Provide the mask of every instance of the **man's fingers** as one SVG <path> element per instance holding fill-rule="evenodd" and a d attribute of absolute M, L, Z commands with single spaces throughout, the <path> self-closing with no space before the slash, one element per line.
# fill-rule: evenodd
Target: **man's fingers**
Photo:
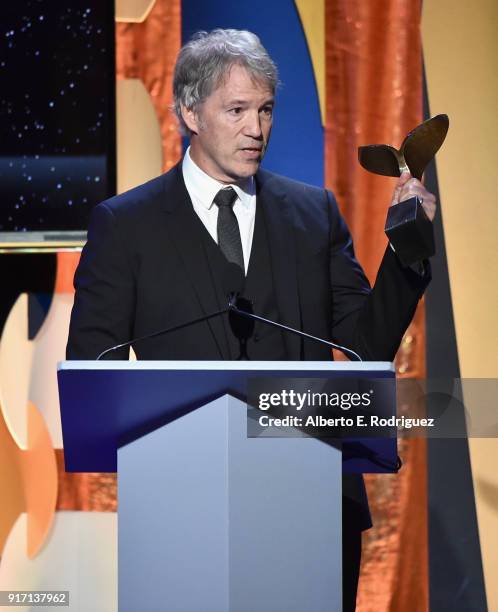
<path fill-rule="evenodd" d="M 404 172 L 398 180 L 393 193 L 393 196 L 391 205 L 397 204 L 415 196 L 419 197 L 422 202 L 422 205 L 426 214 L 431 221 L 434 219 L 436 208 L 436 199 L 434 195 L 428 191 L 418 179 L 411 177 L 410 173 Z"/>
<path fill-rule="evenodd" d="M 400 197 L 399 201 L 403 201 L 411 197 L 416 196 L 422 198 L 433 198 L 434 196 L 429 192 L 421 185 L 405 185 L 402 189 L 399 195 Z"/>
<path fill-rule="evenodd" d="M 391 205 L 397 204 L 401 201 L 400 197 L 403 189 L 406 184 L 412 179 L 413 180 L 410 173 L 405 171 L 399 177 L 394 189 L 393 194 Z"/>
<path fill-rule="evenodd" d="M 419 198 L 422 202 L 422 206 L 427 216 L 431 221 L 434 219 L 436 210 L 436 199 L 434 195 L 425 189 L 423 185 L 418 181 L 413 184 L 410 180 L 403 188 L 401 192 L 399 202 L 406 200 L 415 196 Z"/>

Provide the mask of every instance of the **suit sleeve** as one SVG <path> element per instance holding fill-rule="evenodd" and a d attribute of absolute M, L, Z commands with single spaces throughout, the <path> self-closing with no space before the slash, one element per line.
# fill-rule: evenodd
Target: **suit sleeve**
<path fill-rule="evenodd" d="M 106 204 L 102 203 L 93 210 L 90 221 L 87 243 L 83 249 L 80 261 L 74 278 L 75 298 L 71 319 L 66 355 L 66 359 L 94 360 L 104 350 L 114 345 L 130 340 L 133 327 L 135 300 L 134 278 L 129 256 L 114 213 Z M 126 348 L 111 353 L 107 359 L 127 359 L 130 351 Z"/>
<path fill-rule="evenodd" d="M 367 279 L 355 257 L 352 241 L 349 231 L 339 211 L 333 195 L 327 191 L 330 227 L 330 269 L 332 296 L 332 337 L 335 342 L 353 349 L 365 360 L 392 361 L 400 344 L 404 333 L 413 318 L 418 303 L 430 279 L 430 270 L 427 262 L 421 275 L 409 267 L 403 267 L 393 250 L 387 246 L 373 288 L 371 288 Z"/>

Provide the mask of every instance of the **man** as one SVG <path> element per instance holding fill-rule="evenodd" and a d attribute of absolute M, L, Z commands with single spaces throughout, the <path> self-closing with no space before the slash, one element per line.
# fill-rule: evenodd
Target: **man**
<path fill-rule="evenodd" d="M 67 351 L 67 359 L 94 359 L 108 347 L 214 312 L 226 305 L 228 267 L 238 265 L 245 278 L 245 295 L 251 299 L 258 314 L 354 349 L 365 360 L 392 360 L 429 279 L 426 264 L 418 272 L 402 266 L 392 248 L 386 250 L 373 291 L 355 259 L 351 240 L 332 193 L 258 169 L 270 137 L 278 70 L 254 33 L 232 30 L 217 30 L 196 35 L 180 52 L 175 69 L 174 84 L 175 110 L 183 132 L 190 136 L 190 146 L 182 162 L 166 174 L 97 206 L 93 213 L 85 246 L 75 278 L 76 293 Z M 165 335 L 134 344 L 138 359 L 236 359 L 239 347 L 224 317 L 193 325 Z M 370 526 L 368 508 L 361 479 L 345 478 L 344 517 L 344 576 L 352 581 L 345 583 L 345 609 L 354 609 L 362 530 Z M 331 360 L 329 348 L 258 324 L 247 348 L 251 359 L 288 360 Z M 420 182 L 404 174 L 394 190 L 392 204 L 418 194 L 429 217 L 434 218 L 435 200 Z M 107 357 L 127 359 L 129 350 L 121 348 Z"/>

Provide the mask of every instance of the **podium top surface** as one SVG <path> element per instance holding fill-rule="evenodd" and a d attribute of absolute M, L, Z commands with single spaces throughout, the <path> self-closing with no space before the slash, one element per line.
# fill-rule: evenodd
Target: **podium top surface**
<path fill-rule="evenodd" d="M 316 361 L 136 361 L 112 360 L 94 361 L 63 361 L 58 363 L 58 371 L 91 370 L 147 370 L 222 371 L 255 371 L 260 372 L 269 371 L 273 372 L 280 371 L 288 372 L 292 371 L 307 372 L 332 371 L 337 372 L 394 372 L 394 364 L 390 362 L 380 362 L 366 361 L 362 362 Z"/>

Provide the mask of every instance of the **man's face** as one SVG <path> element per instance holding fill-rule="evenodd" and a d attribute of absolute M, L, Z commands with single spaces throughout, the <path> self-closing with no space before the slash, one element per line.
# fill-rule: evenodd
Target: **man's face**
<path fill-rule="evenodd" d="M 183 118 L 192 132 L 190 153 L 195 163 L 210 176 L 224 183 L 232 183 L 255 174 L 263 157 L 271 133 L 274 96 L 267 83 L 254 79 L 244 67 L 234 64 L 231 68 L 227 77 L 194 112 L 182 108 Z"/>

